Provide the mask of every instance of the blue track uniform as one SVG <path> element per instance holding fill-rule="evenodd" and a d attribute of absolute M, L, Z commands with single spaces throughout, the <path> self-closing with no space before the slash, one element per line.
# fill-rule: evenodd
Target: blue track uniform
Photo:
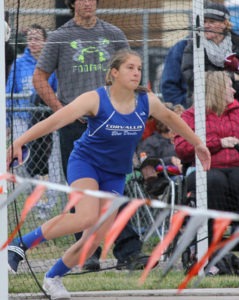
<path fill-rule="evenodd" d="M 70 184 L 77 179 L 85 177 L 86 165 L 82 171 L 80 167 L 82 162 L 89 164 L 96 170 L 102 172 L 118 174 L 121 177 L 125 178 L 125 174 L 132 172 L 132 159 L 137 145 L 145 128 L 145 122 L 147 121 L 149 114 L 149 110 L 148 97 L 146 93 L 142 93 L 136 94 L 136 108 L 132 113 L 126 114 L 122 114 L 116 111 L 112 105 L 105 87 L 101 87 L 97 89 L 100 99 L 99 110 L 96 116 L 88 118 L 88 127 L 84 134 L 74 144 L 74 148 L 69 159 L 68 172 L 68 183 Z M 90 176 L 87 172 L 89 178 L 90 177 L 95 179 L 99 182 L 95 175 Z M 75 162 L 79 161 L 79 165 Z M 125 148 L 127 144 L 127 149 Z"/>

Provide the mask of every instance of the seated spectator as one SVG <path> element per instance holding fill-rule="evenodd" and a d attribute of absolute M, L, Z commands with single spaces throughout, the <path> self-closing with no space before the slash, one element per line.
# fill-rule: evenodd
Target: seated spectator
<path fill-rule="evenodd" d="M 236 91 L 235 98 L 239 101 L 239 77 L 237 73 L 239 64 L 235 64 L 231 56 L 232 53 L 235 53 L 234 57 L 239 56 L 239 36 L 234 33 L 231 29 L 232 25 L 229 20 L 230 18 L 230 14 L 228 10 L 224 5 L 210 2 L 206 2 L 204 9 L 204 20 L 205 38 L 204 42 L 205 54 L 205 71 L 211 70 L 218 71 L 228 70 L 232 72 L 233 86 Z M 193 91 L 194 80 L 193 79 L 193 41 L 189 39 L 187 46 L 185 47 L 181 66 L 184 78 L 188 86 L 189 91 L 189 95 L 191 95 Z"/>
<path fill-rule="evenodd" d="M 149 118 L 146 123 L 145 129 L 142 138 L 142 140 L 144 140 L 152 135 L 156 130 L 156 120 L 154 118 L 150 117 Z M 184 106 L 180 104 L 176 104 L 174 107 L 174 112 L 180 115 L 184 110 Z M 167 104 L 171 109 L 173 105 L 173 104 L 169 102 L 167 102 Z"/>
<path fill-rule="evenodd" d="M 152 135 L 153 133 L 156 129 L 156 122 L 154 118 L 150 117 L 149 118 L 146 123 L 144 132 L 142 138 L 142 140 L 144 140 Z"/>
<path fill-rule="evenodd" d="M 181 173 L 182 169 L 181 161 L 176 157 L 173 141 L 174 136 L 174 132 L 160 121 L 155 120 L 156 125 L 156 129 L 151 136 L 140 142 L 137 149 L 138 156 L 140 156 L 140 153 L 146 153 L 148 159 L 143 162 L 141 166 L 141 171 L 145 181 L 145 188 L 151 195 L 156 196 L 163 192 L 164 188 L 167 184 L 167 180 L 162 181 L 162 173 L 158 172 L 157 167 L 160 163 L 159 158 L 163 159 L 165 165 L 172 165 L 176 167 L 175 171 L 175 175 Z M 176 112 L 181 115 L 183 108 L 181 105 L 176 105 L 175 107 L 170 103 L 165 103 L 165 106 Z"/>
<path fill-rule="evenodd" d="M 207 202 L 208 208 L 223 211 L 230 211 L 239 212 L 239 187 L 238 183 L 239 173 L 239 153 L 234 146 L 239 145 L 239 103 L 234 98 L 235 91 L 232 86 L 232 81 L 229 75 L 224 71 L 208 71 L 205 76 L 206 92 L 205 96 L 206 106 L 206 143 L 211 153 L 211 168 L 207 173 Z M 195 153 L 193 147 L 183 138 L 176 134 L 174 141 L 176 152 L 179 158 L 185 163 L 195 165 Z M 195 113 L 194 106 L 183 112 L 182 117 L 191 128 L 195 131 Z M 195 170 L 187 176 L 187 188 L 188 192 L 196 193 L 196 185 Z M 212 222 L 209 220 L 209 227 L 208 238 L 210 243 L 212 239 Z"/>

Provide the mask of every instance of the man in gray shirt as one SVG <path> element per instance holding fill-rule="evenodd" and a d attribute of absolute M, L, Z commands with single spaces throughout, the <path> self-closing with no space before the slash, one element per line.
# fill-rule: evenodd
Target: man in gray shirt
<path fill-rule="evenodd" d="M 73 100 L 81 94 L 105 84 L 105 77 L 110 57 L 115 51 L 129 46 L 126 38 L 124 34 L 119 28 L 96 17 L 97 0 L 66 0 L 68 6 L 72 10 L 73 18 L 53 32 L 49 37 L 40 57 L 34 74 L 33 81 L 35 88 L 40 96 L 54 112 Z M 120 270 L 122 265 L 126 265 L 126 268 L 132 268 L 132 263 L 138 268 L 142 268 L 147 264 L 148 257 L 141 253 L 142 243 L 129 223 L 123 231 L 117 240 L 113 251 L 115 256 L 119 260 L 117 265 Z M 59 131 L 63 170 L 66 177 L 67 175 L 67 164 L 69 155 L 73 148 L 74 141 L 80 137 L 86 129 L 87 124 L 87 120 L 76 120 L 75 122 L 63 128 Z M 85 268 L 96 270 L 100 268 L 99 259 L 101 249 L 99 248 L 90 260 L 86 262 Z M 58 81 L 58 85 L 57 96 L 47 82 L 50 74 L 56 70 Z M 77 240 L 81 236 L 81 232 L 75 235 Z"/>

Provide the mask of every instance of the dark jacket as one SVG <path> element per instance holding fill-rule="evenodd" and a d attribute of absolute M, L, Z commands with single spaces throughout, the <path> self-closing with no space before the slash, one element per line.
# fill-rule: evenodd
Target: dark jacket
<path fill-rule="evenodd" d="M 174 104 L 180 104 L 184 106 L 184 107 L 188 107 L 187 100 L 187 87 L 186 83 L 183 78 L 181 67 L 182 58 L 184 50 L 187 44 L 187 40 L 183 39 L 176 43 L 169 51 L 165 60 L 164 67 L 160 84 L 160 90 L 162 94 L 164 102 L 170 102 Z"/>
<path fill-rule="evenodd" d="M 144 140 L 140 143 L 139 144 L 137 149 L 137 153 L 140 154 L 140 152 L 146 152 L 147 156 L 150 157 L 155 157 L 162 158 L 164 161 L 166 165 L 173 163 L 171 162 L 172 156 L 176 156 L 175 150 L 173 145 L 170 139 L 164 138 L 161 134 L 156 131 L 152 135 Z"/>

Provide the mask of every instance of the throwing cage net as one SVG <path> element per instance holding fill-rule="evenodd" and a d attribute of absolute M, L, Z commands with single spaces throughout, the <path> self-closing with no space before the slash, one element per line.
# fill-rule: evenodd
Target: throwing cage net
<path fill-rule="evenodd" d="M 97 34 L 82 33 L 78 36 L 72 23 L 68 23 L 67 32 L 61 31 L 62 26 L 72 18 L 72 13 L 63 0 L 41 0 L 37 1 L 19 0 L 5 0 L 5 18 L 11 30 L 11 35 L 8 43 L 12 50 L 6 50 L 6 55 L 12 55 L 13 61 L 8 70 L 6 97 L 7 131 L 7 146 L 31 126 L 50 115 L 52 111 L 35 91 L 32 80 L 33 73 L 38 60 L 39 67 L 50 74 L 55 65 L 58 69 L 49 82 L 56 95 L 66 104 L 82 93 L 103 85 L 109 57 L 126 43 L 141 54 L 143 62 L 142 84 L 147 86 L 165 102 L 175 101 L 168 98 L 170 93 L 166 94 L 162 90 L 162 76 L 165 66 L 165 60 L 169 51 L 177 42 L 202 41 L 203 23 L 197 23 L 194 18 L 203 14 L 203 4 L 197 6 L 190 0 L 175 1 L 145 0 L 114 1 L 100 0 L 97 7 L 97 18 L 118 27 L 125 35 L 118 34 L 114 27 L 107 36 L 102 32 L 104 25 L 99 26 Z M 50 218 L 61 213 L 68 202 L 68 197 L 71 192 L 62 188 L 66 183 L 62 162 L 61 151 L 68 146 L 60 144 L 59 133 L 55 132 L 29 145 L 31 153 L 28 163 L 13 170 L 18 180 L 7 179 L 8 198 L 8 231 L 10 235 L 20 222 L 16 236 L 20 237 L 37 227 Z M 150 255 L 156 245 L 163 240 L 168 231 L 174 213 L 180 213 L 173 219 L 179 229 L 185 224 L 183 221 L 186 215 L 198 216 L 193 209 L 185 212 L 180 205 L 185 204 L 184 180 L 171 180 L 166 172 L 168 183 L 166 188 L 157 198 L 160 204 L 153 203 L 139 207 L 133 215 L 130 222 L 142 241 L 144 252 Z M 75 240 L 74 234 L 46 242 L 27 252 L 26 259 L 20 263 L 17 274 L 9 273 L 9 292 L 12 298 L 17 299 L 25 292 L 24 299 L 30 298 L 37 292 L 39 299 L 46 297 L 41 287 L 42 278 L 49 268 Z M 144 199 L 150 198 L 145 189 L 140 170 L 135 166 L 134 172 L 127 177 L 125 196 L 131 199 L 139 198 Z M 38 181 L 57 183 L 50 184 L 34 206 L 27 213 L 21 225 L 22 214 L 27 199 L 38 185 Z M 226 1 L 212 1 L 223 5 L 229 10 L 233 31 L 239 33 L 239 7 L 236 0 Z M 204 69 L 197 68 L 195 93 L 199 93 L 199 99 L 204 99 Z M 206 199 L 205 177 L 199 174 L 197 196 Z M 102 264 L 101 269 L 115 268 L 116 261 L 112 254 Z M 199 113 L 198 128 L 205 128 L 203 113 L 204 105 L 198 103 Z M 192 104 L 192 96 L 184 90 L 184 99 L 181 104 L 186 108 Z M 34 57 L 28 52 L 38 52 L 40 48 L 48 59 L 44 61 L 39 58 L 38 54 Z M 215 219 L 224 217 L 223 213 L 208 212 L 207 218 Z M 193 238 L 202 224 L 207 222 L 200 219 L 193 229 Z M 237 221 L 237 214 L 224 214 L 226 218 Z M 226 225 L 219 222 L 217 224 L 223 235 Z M 163 248 L 158 250 L 161 254 L 167 253 L 167 242 Z M 165 219 L 161 220 L 159 215 L 170 208 L 170 212 L 165 214 Z M 174 67 L 181 60 L 176 54 Z M 205 227 L 201 239 L 207 239 Z M 81 273 L 81 269 L 75 268 L 72 273 Z M 236 204 L 228 209 L 236 212 Z M 171 236 L 171 242 L 176 239 L 177 234 Z M 58 35 L 50 35 L 58 28 Z M 200 208 L 206 210 L 205 202 Z M 58 66 L 57 60 L 62 61 Z M 223 203 L 220 210 L 224 210 Z M 159 267 L 156 271 L 162 272 Z M 179 259 L 179 254 L 174 261 Z"/>

